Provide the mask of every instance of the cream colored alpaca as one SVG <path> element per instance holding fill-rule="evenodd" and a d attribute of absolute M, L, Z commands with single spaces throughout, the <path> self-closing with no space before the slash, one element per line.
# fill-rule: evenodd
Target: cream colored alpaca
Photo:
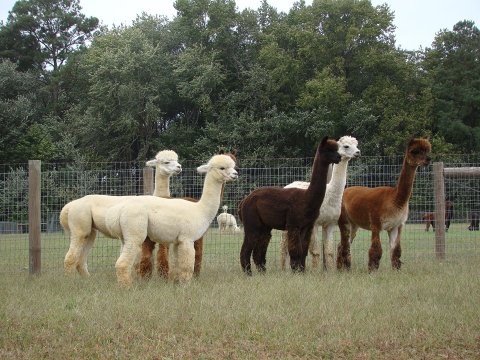
<path fill-rule="evenodd" d="M 147 166 L 155 167 L 155 186 L 153 196 L 162 197 L 170 197 L 170 176 L 179 174 L 182 170 L 181 166 L 178 162 L 178 155 L 174 151 L 170 150 L 164 150 L 159 152 L 158 152 L 154 159 L 146 162 Z"/>
<path fill-rule="evenodd" d="M 360 151 L 358 148 L 358 142 L 354 137 L 344 136 L 338 140 L 339 149 L 338 151 L 341 156 L 341 161 L 333 166 L 333 171 L 331 179 L 327 186 L 324 200 L 320 208 L 319 216 L 314 226 L 309 245 L 309 251 L 312 256 L 312 267 L 318 267 L 321 252 L 319 243 L 317 236 L 319 227 L 322 226 L 323 253 L 324 259 L 324 268 L 329 270 L 333 269 L 335 265 L 333 245 L 333 232 L 340 216 L 342 197 L 346 182 L 347 167 L 350 159 L 360 156 Z M 288 249 L 284 231 L 281 241 L 281 268 L 285 269 L 288 256 Z M 309 187 L 309 182 L 296 181 L 284 187 L 287 188 L 300 188 L 305 189 Z"/>
<path fill-rule="evenodd" d="M 124 244 L 122 252 L 115 265 L 118 283 L 128 286 L 132 283 L 132 267 L 137 257 L 141 252 L 141 245 L 146 237 L 155 242 L 165 242 L 173 244 L 173 262 L 171 271 L 169 275 L 172 280 L 179 282 L 186 282 L 190 280 L 193 274 L 195 257 L 194 241 L 200 238 L 209 227 L 217 212 L 220 202 L 223 182 L 235 180 L 238 176 L 235 166 L 235 162 L 227 155 L 214 155 L 207 164 L 201 166 L 197 169 L 199 173 L 206 173 L 202 196 L 198 202 L 193 202 L 182 199 L 167 199 L 148 196 L 138 196 L 108 209 L 105 221 L 109 233 L 121 239 Z"/>
<path fill-rule="evenodd" d="M 228 208 L 225 204 L 222 208 L 223 209 L 223 213 L 219 214 L 216 219 L 221 233 L 224 232 L 228 231 L 229 233 L 233 233 L 240 232 L 240 228 L 237 225 L 237 223 L 235 217 L 231 214 L 227 213 Z"/>
<path fill-rule="evenodd" d="M 70 247 L 64 259 L 64 266 L 65 272 L 70 273 L 76 269 L 82 276 L 88 276 L 87 257 L 89 251 L 93 245 L 98 231 L 102 232 L 106 237 L 115 238 L 108 230 L 105 223 L 105 217 L 107 210 L 111 207 L 129 199 L 136 198 L 136 196 L 87 195 L 81 198 L 71 201 L 64 206 L 60 214 L 60 221 L 64 229 L 70 232 Z M 162 193 L 169 190 L 169 180 L 170 176 L 180 173 L 182 169 L 178 161 L 178 156 L 173 150 L 164 150 L 157 153 L 155 159 L 147 162 L 147 165 L 156 167 L 156 182 L 155 193 Z M 158 189 L 157 184 L 161 184 Z"/>

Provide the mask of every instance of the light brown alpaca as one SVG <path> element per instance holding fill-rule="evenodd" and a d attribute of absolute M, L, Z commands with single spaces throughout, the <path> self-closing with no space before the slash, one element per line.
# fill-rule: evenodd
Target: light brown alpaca
<path fill-rule="evenodd" d="M 408 206 L 416 173 L 418 166 L 427 166 L 430 162 L 431 143 L 425 139 L 413 139 L 409 142 L 405 155 L 403 165 L 396 187 L 381 187 L 371 188 L 359 186 L 355 186 L 345 189 L 342 202 L 342 207 L 339 225 L 341 236 L 341 241 L 338 248 L 337 259 L 337 269 L 349 269 L 351 265 L 350 245 L 356 235 L 358 228 L 362 228 L 371 231 L 371 245 L 369 253 L 368 271 L 377 270 L 382 254 L 382 248 L 380 238 L 380 232 L 385 229 L 388 233 L 391 253 L 391 264 L 394 269 L 401 269 L 401 248 L 400 244 L 401 230 L 408 217 Z"/>

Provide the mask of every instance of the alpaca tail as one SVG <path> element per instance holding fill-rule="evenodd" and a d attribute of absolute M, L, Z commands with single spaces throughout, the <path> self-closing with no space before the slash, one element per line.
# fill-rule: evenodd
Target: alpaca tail
<path fill-rule="evenodd" d="M 242 199 L 238 206 L 237 212 L 238 212 L 239 219 L 243 222 L 242 212 L 243 204 L 245 199 L 246 198 Z"/>
<path fill-rule="evenodd" d="M 62 209 L 60 213 L 59 218 L 61 224 L 65 231 L 68 231 L 69 229 L 68 222 L 69 204 L 67 203 Z"/>

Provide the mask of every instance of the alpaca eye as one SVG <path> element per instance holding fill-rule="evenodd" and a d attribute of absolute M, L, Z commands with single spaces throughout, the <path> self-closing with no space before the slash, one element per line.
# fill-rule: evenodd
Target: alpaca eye
<path fill-rule="evenodd" d="M 220 170 L 225 170 L 225 167 L 220 167 Z"/>
<path fill-rule="evenodd" d="M 344 148 L 347 149 L 350 147 L 348 145 L 344 145 Z"/>
<path fill-rule="evenodd" d="M 170 164 L 170 162 L 169 161 L 165 161 L 164 164 Z"/>

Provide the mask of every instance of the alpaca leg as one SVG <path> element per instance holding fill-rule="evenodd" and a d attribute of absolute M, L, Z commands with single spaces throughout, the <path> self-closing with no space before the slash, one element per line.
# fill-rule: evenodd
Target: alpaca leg
<path fill-rule="evenodd" d="M 202 264 L 203 252 L 203 237 L 201 237 L 201 238 L 194 242 L 195 257 L 194 270 L 194 275 L 197 276 L 200 274 Z"/>
<path fill-rule="evenodd" d="M 293 272 L 303 272 L 305 269 L 305 261 L 304 259 L 308 253 L 308 241 L 306 241 L 301 238 L 300 229 L 288 229 L 288 247 L 290 258 L 290 265 Z"/>
<path fill-rule="evenodd" d="M 310 237 L 309 244 L 309 253 L 311 254 L 312 258 L 312 268 L 316 268 L 319 266 L 320 260 L 321 251 L 320 246 L 318 239 L 318 226 L 314 225 L 312 233 Z"/>
<path fill-rule="evenodd" d="M 171 272 L 170 276 L 173 281 L 179 283 L 185 283 L 191 280 L 193 275 L 195 259 L 195 255 L 194 242 L 189 240 L 185 240 L 180 242 L 175 246 L 174 255 L 174 267 Z"/>
<path fill-rule="evenodd" d="M 97 231 L 92 229 L 91 233 L 86 237 L 86 241 L 83 245 L 78 262 L 78 263 L 76 267 L 78 272 L 83 276 L 88 276 L 90 275 L 88 269 L 87 263 L 88 255 L 90 250 L 94 244 L 96 238 L 97 232 Z"/>
<path fill-rule="evenodd" d="M 121 286 L 128 287 L 132 284 L 133 280 L 132 275 L 132 269 L 134 265 L 136 258 L 140 255 L 141 251 L 141 246 L 142 242 L 135 239 L 126 239 L 120 255 L 115 264 L 117 279 L 118 282 Z"/>
<path fill-rule="evenodd" d="M 140 263 L 138 264 L 137 271 L 139 275 L 143 278 L 150 278 L 152 274 L 152 270 L 153 266 L 152 261 L 152 257 L 155 246 L 155 242 L 151 241 L 148 236 L 142 244 L 142 251 Z"/>
<path fill-rule="evenodd" d="M 81 266 L 79 266 L 82 255 L 83 250 L 87 243 L 91 233 L 84 234 L 86 233 L 71 228 L 70 231 L 71 235 L 70 236 L 71 239 L 69 249 L 64 259 L 64 271 L 68 274 L 73 273 L 74 270 L 80 271 Z"/>
<path fill-rule="evenodd" d="M 159 246 L 157 253 L 157 271 L 160 276 L 164 278 L 168 278 L 169 268 L 169 244 L 167 243 L 160 243 Z"/>
<path fill-rule="evenodd" d="M 371 246 L 369 250 L 369 257 L 368 268 L 369 272 L 379 269 L 379 265 L 382 254 L 382 248 L 380 238 L 380 227 L 374 226 L 372 224 L 372 233 Z"/>
<path fill-rule="evenodd" d="M 287 261 L 289 261 L 288 251 L 287 236 L 287 232 L 283 230 L 282 235 L 280 242 L 280 254 L 281 258 L 280 259 L 281 269 L 285 271 Z"/>
<path fill-rule="evenodd" d="M 323 241 L 324 266 L 324 270 L 333 270 L 335 261 L 334 258 L 333 234 L 335 226 L 332 224 L 328 224 L 330 225 L 325 226 L 322 231 Z"/>
<path fill-rule="evenodd" d="M 253 255 L 252 253 L 253 260 L 259 272 L 264 273 L 266 272 L 266 256 L 267 250 L 271 237 L 271 232 L 267 232 L 269 233 L 264 233 L 258 236 L 257 241 L 253 250 Z"/>
<path fill-rule="evenodd" d="M 401 235 L 402 226 L 397 227 L 399 228 L 394 228 L 389 233 L 388 231 L 391 254 L 391 260 L 392 268 L 396 269 L 400 269 L 401 267 L 402 262 L 400 261 L 401 253 L 400 237 Z"/>
<path fill-rule="evenodd" d="M 337 269 L 340 270 L 345 269 L 349 270 L 351 267 L 350 241 L 351 235 L 351 225 L 348 220 L 346 216 L 342 213 L 338 221 L 338 225 L 340 230 L 341 239 L 337 251 Z"/>
<path fill-rule="evenodd" d="M 256 239 L 256 235 L 250 233 L 250 232 L 246 227 L 245 229 L 244 236 L 244 240 L 241 248 L 240 257 L 240 261 L 242 269 L 246 274 L 250 276 L 252 275 L 251 266 L 251 257 Z"/>

